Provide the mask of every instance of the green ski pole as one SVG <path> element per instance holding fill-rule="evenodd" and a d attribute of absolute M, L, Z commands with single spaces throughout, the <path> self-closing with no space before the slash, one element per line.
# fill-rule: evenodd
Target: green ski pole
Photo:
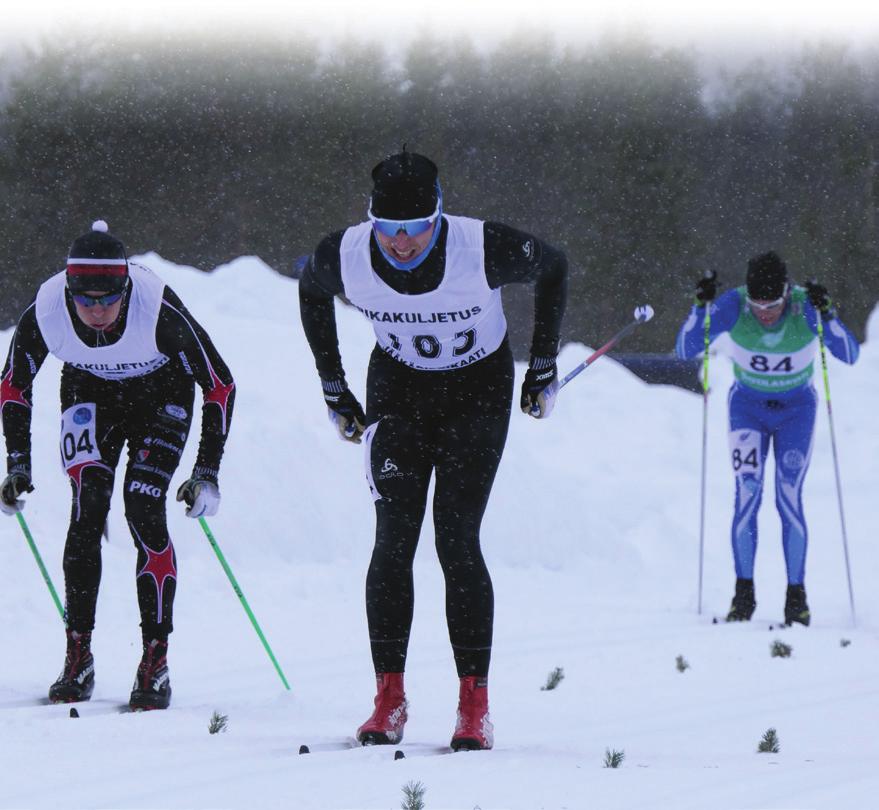
<path fill-rule="evenodd" d="M 289 684 L 264 635 L 239 585 L 216 541 L 204 517 L 198 517 L 199 522 L 207 537 L 232 586 L 264 647 L 280 678 L 286 689 L 290 690 Z"/>
<path fill-rule="evenodd" d="M 846 526 L 843 505 L 842 489 L 832 412 L 828 370 L 824 340 L 824 333 L 821 313 L 816 310 L 817 320 L 817 329 L 826 400 L 837 493 L 848 588 L 853 627 L 856 625 L 856 618 L 847 537 Z"/>
<path fill-rule="evenodd" d="M 37 548 L 21 510 L 16 512 L 16 516 L 44 580 L 61 617 L 64 622 L 64 609 L 47 570 Z"/>

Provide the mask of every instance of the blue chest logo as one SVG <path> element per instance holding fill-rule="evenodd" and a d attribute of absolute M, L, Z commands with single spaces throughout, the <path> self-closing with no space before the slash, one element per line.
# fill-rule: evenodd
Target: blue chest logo
<path fill-rule="evenodd" d="M 82 407 L 76 410 L 73 415 L 73 421 L 78 425 L 83 425 L 88 423 L 91 419 L 91 411 L 87 408 Z"/>

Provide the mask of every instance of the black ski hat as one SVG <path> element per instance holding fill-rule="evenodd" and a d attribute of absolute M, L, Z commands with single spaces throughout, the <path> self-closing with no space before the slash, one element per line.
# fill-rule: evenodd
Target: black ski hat
<path fill-rule="evenodd" d="M 109 233 L 107 223 L 103 220 L 97 220 L 92 225 L 91 230 L 75 239 L 70 248 L 67 263 L 67 285 L 72 293 L 79 293 L 89 290 L 112 292 L 122 291 L 128 280 L 128 264 L 125 249 L 121 241 Z"/>
<path fill-rule="evenodd" d="M 405 220 L 432 216 L 438 205 L 438 167 L 426 156 L 406 151 L 405 145 L 402 152 L 386 158 L 372 169 L 373 188 L 370 205 L 371 212 L 376 218 Z"/>
<path fill-rule="evenodd" d="M 746 281 L 748 297 L 755 300 L 766 301 L 776 300 L 785 294 L 788 279 L 786 264 L 775 252 L 771 251 L 754 257 L 749 260 Z"/>

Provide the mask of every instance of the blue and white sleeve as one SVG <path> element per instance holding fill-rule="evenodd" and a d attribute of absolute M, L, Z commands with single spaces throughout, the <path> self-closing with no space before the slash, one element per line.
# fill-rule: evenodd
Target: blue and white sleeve
<path fill-rule="evenodd" d="M 676 356 L 680 359 L 692 359 L 703 352 L 705 346 L 704 327 L 707 308 L 693 304 L 687 318 L 681 327 L 677 336 L 675 347 Z M 738 291 L 734 289 L 726 292 L 713 302 L 710 309 L 709 342 L 731 329 L 738 318 L 740 309 L 740 297 Z"/>
<path fill-rule="evenodd" d="M 856 338 L 838 317 L 822 318 L 823 328 L 823 337 L 826 347 L 834 357 L 850 365 L 855 363 L 858 358 L 860 347 Z M 805 301 L 804 313 L 810 328 L 817 336 L 817 324 L 818 314 L 811 302 Z"/>

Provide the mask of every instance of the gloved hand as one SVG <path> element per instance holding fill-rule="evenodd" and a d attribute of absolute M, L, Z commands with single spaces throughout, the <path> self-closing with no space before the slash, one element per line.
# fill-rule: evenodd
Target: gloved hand
<path fill-rule="evenodd" d="M 29 474 L 22 472 L 15 472 L 8 475 L 0 486 L 0 511 L 7 515 L 14 515 L 23 508 L 23 502 L 17 498 L 22 494 L 32 492 L 34 488 Z"/>
<path fill-rule="evenodd" d="M 829 296 L 827 288 L 820 284 L 814 281 L 806 281 L 805 288 L 810 302 L 821 314 L 824 320 L 830 319 L 834 316 L 833 303 Z"/>
<path fill-rule="evenodd" d="M 695 294 L 696 304 L 700 306 L 715 299 L 717 294 L 717 289 L 720 283 L 717 279 L 717 273 L 713 270 L 706 270 L 701 279 L 697 282 Z"/>
<path fill-rule="evenodd" d="M 221 498 L 217 483 L 202 479 L 190 478 L 181 485 L 177 491 L 176 500 L 185 502 L 188 508 L 185 513 L 187 517 L 194 518 L 213 516 L 217 513 Z"/>
<path fill-rule="evenodd" d="M 520 405 L 522 412 L 538 419 L 547 418 L 552 411 L 558 390 L 558 377 L 555 359 L 547 357 L 532 357 L 521 390 Z"/>
<path fill-rule="evenodd" d="M 340 437 L 344 440 L 359 444 L 366 425 L 366 417 L 362 407 L 348 387 L 344 379 L 328 381 L 323 379 L 322 384 L 324 397 L 328 410 L 329 419 L 338 429 Z"/>

